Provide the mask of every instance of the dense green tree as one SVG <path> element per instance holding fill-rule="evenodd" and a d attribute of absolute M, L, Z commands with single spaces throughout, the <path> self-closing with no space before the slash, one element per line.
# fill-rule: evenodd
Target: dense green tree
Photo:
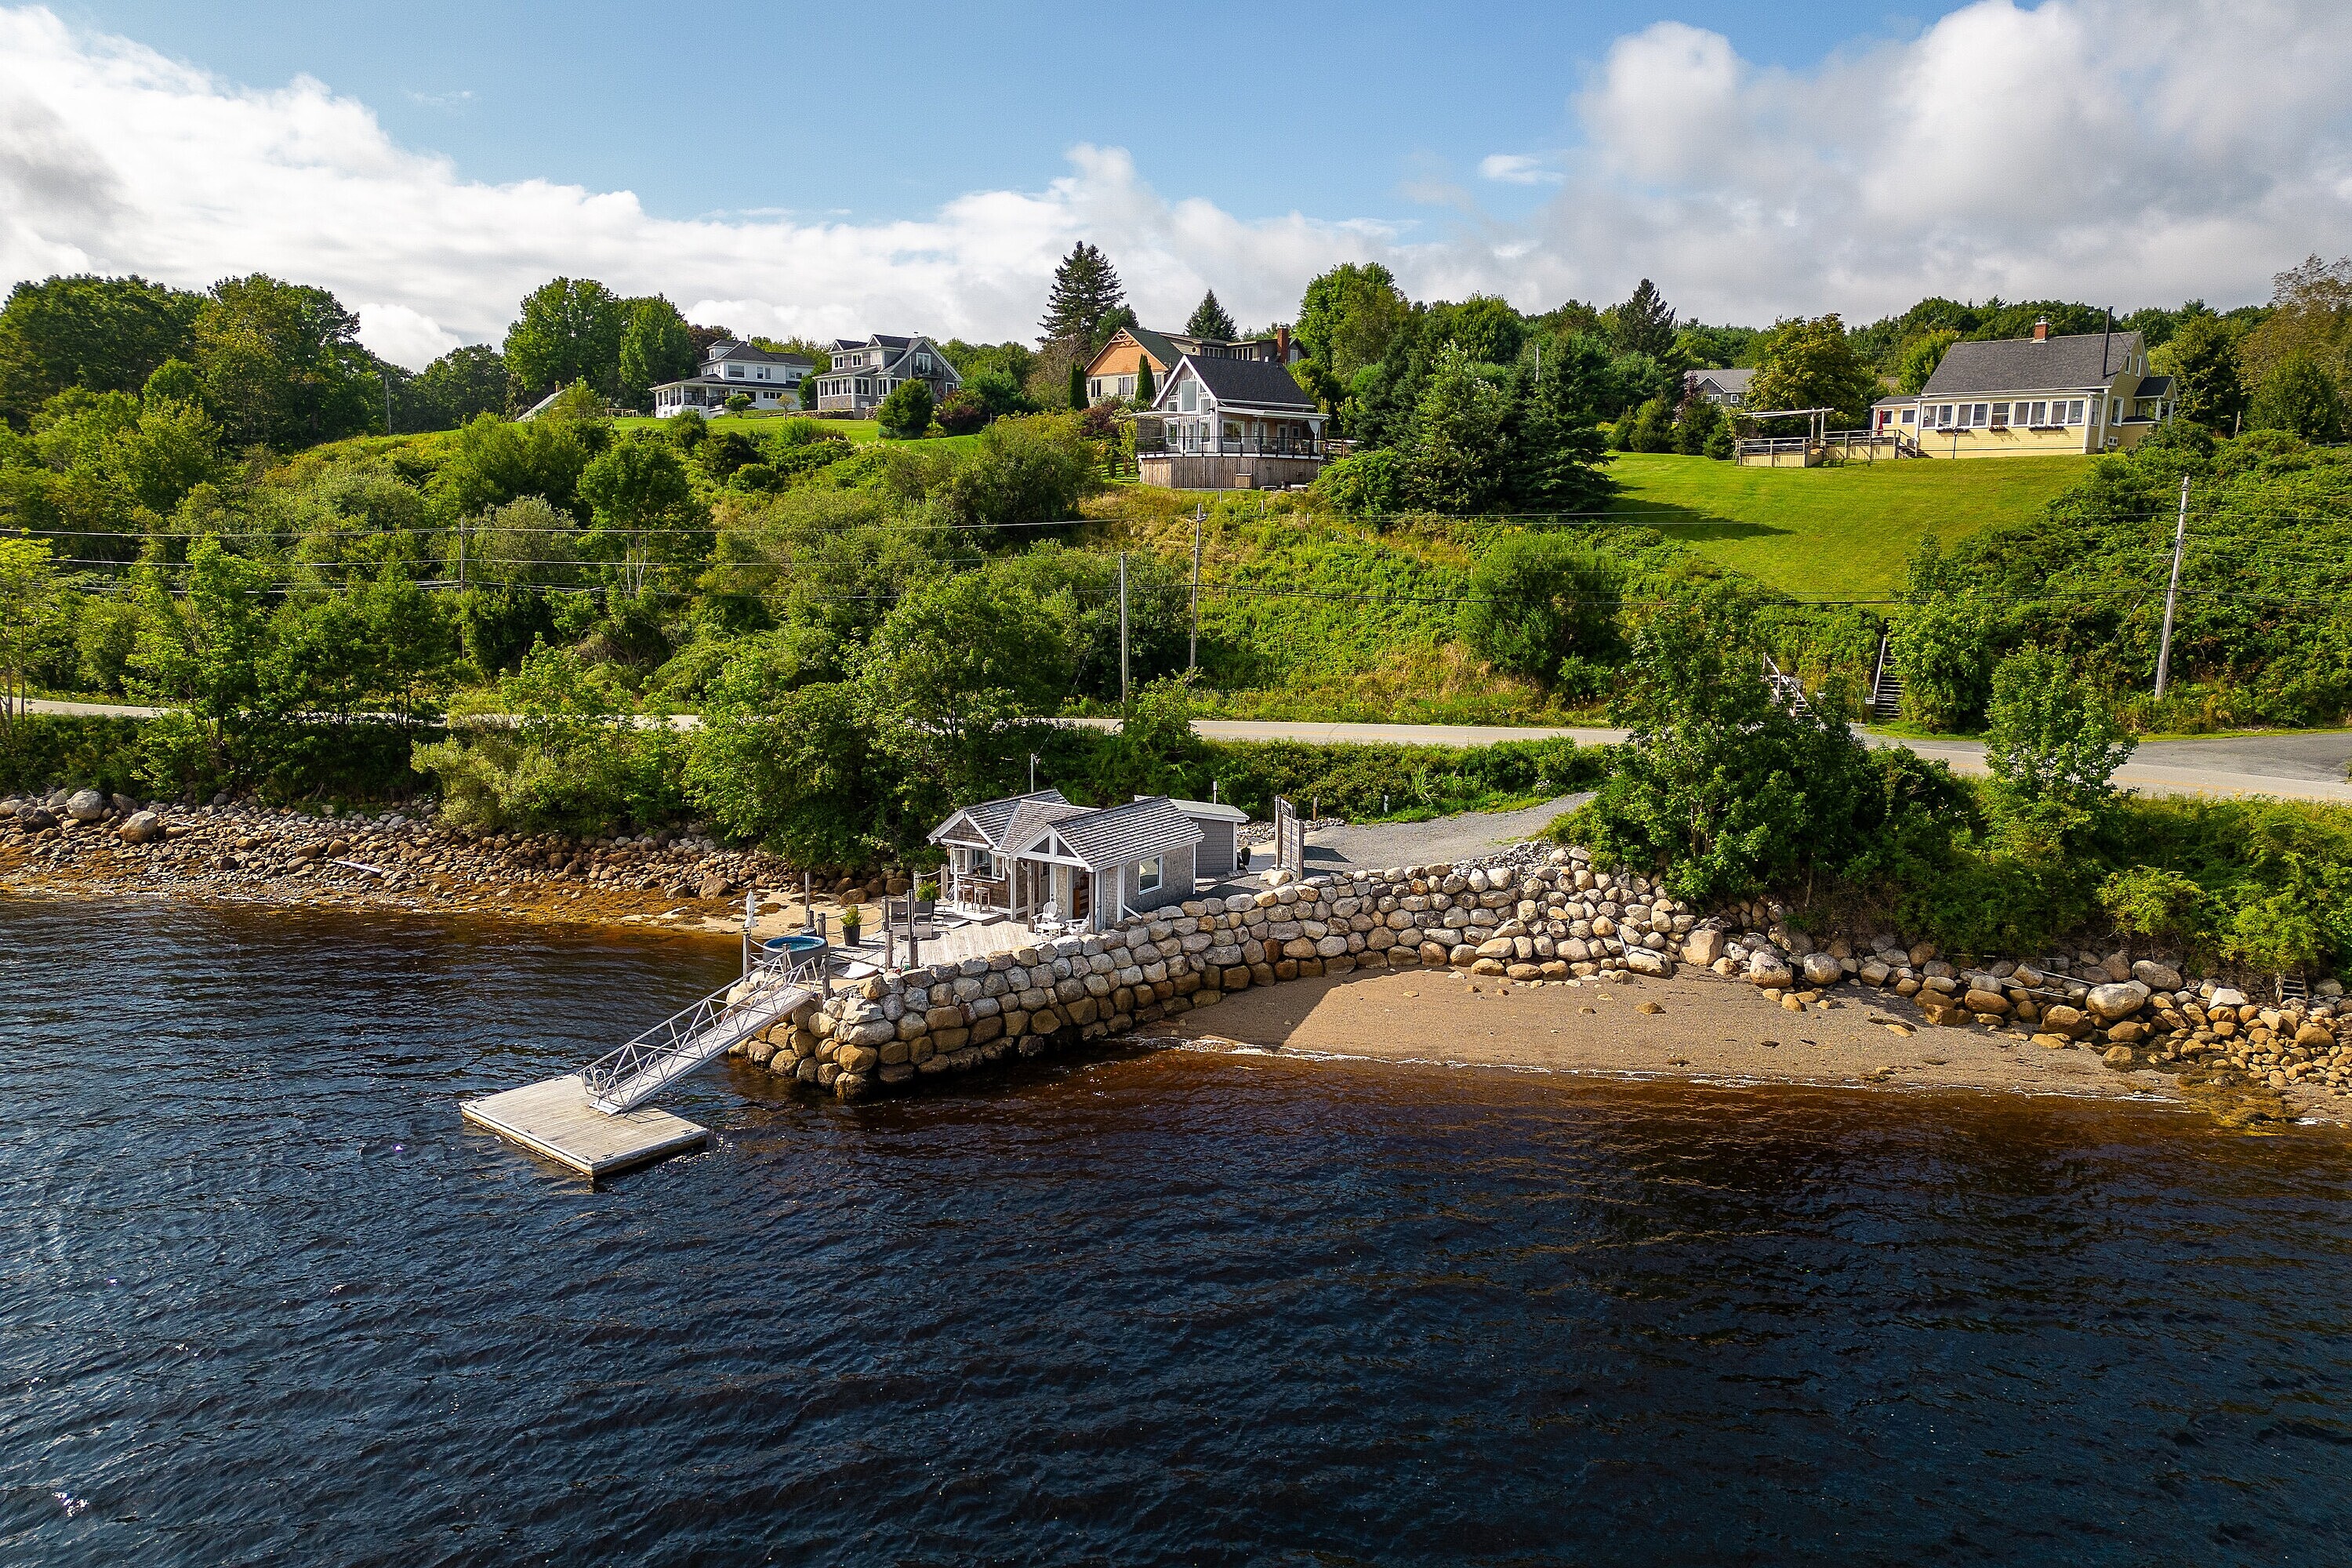
<path fill-rule="evenodd" d="M 691 328 L 670 300 L 659 295 L 623 301 L 626 314 L 619 347 L 617 372 L 621 399 L 631 408 L 650 409 L 650 387 L 693 375 L 699 363 Z"/>
<path fill-rule="evenodd" d="M 1879 383 L 1854 352 L 1839 317 L 1833 313 L 1812 319 L 1792 318 L 1777 323 L 1759 348 L 1757 369 L 1746 400 L 1749 406 L 1766 409 L 1828 407 L 1840 418 L 1859 423 L 1878 395 Z"/>
<path fill-rule="evenodd" d="M 526 296 L 501 349 L 510 373 L 530 400 L 562 385 L 581 380 L 602 394 L 616 394 L 620 386 L 620 353 L 629 317 L 627 305 L 598 281 L 559 277 Z"/>
<path fill-rule="evenodd" d="M 174 358 L 164 361 L 148 378 L 142 391 L 142 400 L 151 407 L 168 403 L 201 405 L 204 393 L 201 373 L 187 361 Z"/>
<path fill-rule="evenodd" d="M 1633 412 L 1631 426 L 1624 439 L 1623 449 L 1642 453 L 1666 453 L 1675 448 L 1675 404 L 1661 395 L 1647 400 Z"/>
<path fill-rule="evenodd" d="M 1516 423 L 1517 448 L 1513 458 L 1513 504 L 1523 510 L 1580 513 L 1603 506 L 1613 488 L 1601 468 L 1606 460 L 1605 439 L 1597 411 L 1610 374 L 1605 353 L 1596 340 L 1579 335 L 1558 341 L 1538 373 L 1518 383 L 1524 406 Z"/>
<path fill-rule="evenodd" d="M 1675 314 L 1649 279 L 1643 278 L 1629 298 L 1606 313 L 1613 341 L 1620 352 L 1642 353 L 1663 363 L 1670 359 L 1675 346 Z"/>
<path fill-rule="evenodd" d="M 1981 721 L 1989 696 L 1992 664 L 1991 628 L 1981 606 L 1968 598 L 1938 594 L 1905 611 L 1891 626 L 1892 652 L 1905 688 L 1905 714 L 1934 731 L 1973 730 Z"/>
<path fill-rule="evenodd" d="M 1618 704 L 1633 731 L 1596 799 L 1569 820 L 1577 839 L 1643 870 L 1662 873 L 1675 896 L 1711 902 L 1785 883 L 1818 862 L 1835 867 L 1872 837 L 1874 770 L 1864 747 L 1843 722 L 1809 705 L 1793 712 L 1764 683 L 1752 612 L 1735 597 L 1722 595 L 1670 602 L 1638 628 Z"/>
<path fill-rule="evenodd" d="M 1017 380 L 1009 371 L 992 367 L 985 367 L 964 375 L 963 389 L 980 401 L 991 418 L 1034 411 Z"/>
<path fill-rule="evenodd" d="M 1718 444 L 1718 436 L 1728 429 L 1728 421 L 1720 405 L 1703 395 L 1694 394 L 1685 397 L 1675 416 L 1673 430 L 1673 449 L 1684 455 L 1696 456 L 1708 453 L 1711 447 Z"/>
<path fill-rule="evenodd" d="M 463 345 L 432 362 L 415 379 L 412 387 L 431 423 L 418 426 L 426 429 L 454 429 L 484 414 L 504 414 L 510 406 L 510 376 L 503 355 L 489 344 Z"/>
<path fill-rule="evenodd" d="M 1953 342 L 1958 341 L 1958 332 L 1950 329 L 1937 329 L 1921 333 L 1903 345 L 1897 367 L 1898 387 L 1904 394 L 1916 394 L 1922 391 Z"/>
<path fill-rule="evenodd" d="M 30 686 L 29 673 L 46 658 L 65 627 L 59 613 L 61 587 L 55 557 L 47 545 L 34 540 L 0 538 L 0 736 L 10 732 Z"/>
<path fill-rule="evenodd" d="M 1073 420 L 1064 416 L 998 419 L 982 431 L 976 450 L 958 465 L 943 488 L 942 500 L 950 515 L 958 522 L 993 529 L 1024 529 L 1075 519 L 1077 502 L 1097 482 L 1095 458 Z"/>
<path fill-rule="evenodd" d="M 357 435 L 374 426 L 381 418 L 381 384 L 375 361 L 355 342 L 359 320 L 325 289 L 286 283 L 259 273 L 217 283 L 194 322 L 194 362 L 202 377 L 205 405 L 232 442 L 287 449 Z"/>
<path fill-rule="evenodd" d="M 1089 406 L 1084 361 L 1073 356 L 1068 365 L 1066 396 L 1067 406 L 1073 410 L 1082 410 Z"/>
<path fill-rule="evenodd" d="M 1151 365 L 1148 361 L 1139 360 L 1136 376 L 1135 400 L 1142 405 L 1148 408 L 1157 395 Z"/>
<path fill-rule="evenodd" d="M 1995 818 L 2036 846 L 2063 847 L 2096 824 L 2113 797 L 2109 781 L 2136 746 L 2116 722 L 2105 700 L 2073 674 L 2062 655 L 2032 646 L 2004 658 L 1992 674 L 1985 762 L 1994 782 L 1991 795 Z"/>
<path fill-rule="evenodd" d="M 1093 344 L 1103 320 L 1125 302 L 1124 288 L 1109 260 L 1091 243 L 1081 240 L 1058 265 L 1041 326 L 1041 342 Z"/>
<path fill-rule="evenodd" d="M 1423 503 L 1438 510 L 1463 515 L 1493 510 L 1507 497 L 1512 435 L 1507 424 L 1512 403 L 1498 367 L 1474 362 L 1463 349 L 1450 342 L 1440 352 L 1416 410 L 1411 454 L 1416 489 Z"/>
<path fill-rule="evenodd" d="M 166 360 L 191 357 L 194 321 L 205 296 L 166 288 L 135 276 L 115 279 L 77 274 L 16 283 L 0 311 L 0 416 L 20 429 L 51 395 L 76 385 L 93 391 L 136 392 Z"/>
<path fill-rule="evenodd" d="M 2176 379 L 2177 415 L 2221 434 L 2233 433 L 2247 408 L 2247 398 L 2239 370 L 2236 333 L 2216 315 L 2195 316 L 2184 323 L 2165 348 Z"/>
<path fill-rule="evenodd" d="M 1229 342 L 1236 338 L 1237 331 L 1233 319 L 1217 300 L 1213 289 L 1209 289 L 1188 319 L 1184 330 L 1190 336 Z"/>
<path fill-rule="evenodd" d="M 877 416 L 881 434 L 887 437 L 910 439 L 921 437 L 929 429 L 933 413 L 934 400 L 929 384 L 923 380 L 911 378 L 902 382 L 889 392 L 877 409 Z"/>
<path fill-rule="evenodd" d="M 261 697 L 260 669 L 271 651 L 267 570 L 257 563 L 229 553 L 215 538 L 199 539 L 188 554 L 184 594 L 172 592 L 174 569 L 158 564 L 141 568 L 136 582 L 142 614 L 141 635 L 131 662 L 140 693 L 184 707 L 199 728 L 216 768 L 226 766 L 241 727 Z"/>
<path fill-rule="evenodd" d="M 1675 328 L 1672 353 L 1658 358 L 1691 369 L 1735 368 L 1750 364 L 1764 334 L 1759 329 L 1728 326 L 1709 326 L 1685 321 Z"/>
<path fill-rule="evenodd" d="M 1345 263 L 1317 277 L 1308 283 L 1300 304 L 1295 336 L 1312 358 L 1328 368 L 1338 384 L 1345 388 L 1360 372 L 1381 360 L 1412 310 L 1389 269 L 1378 263 Z"/>
<path fill-rule="evenodd" d="M 617 440 L 588 463 L 580 474 L 578 492 L 593 514 L 589 548 L 618 567 L 618 585 L 630 598 L 642 595 L 654 564 L 677 564 L 699 560 L 707 552 L 698 531 L 707 520 L 675 445 L 641 432 Z"/>
<path fill-rule="evenodd" d="M 602 445 L 595 426 L 558 419 L 513 422 L 483 414 L 461 427 L 434 480 L 457 515 L 470 517 L 526 497 L 536 497 L 576 515 L 583 513 L 577 491 L 582 472 Z"/>
<path fill-rule="evenodd" d="M 1423 339 L 1432 345 L 1455 344 L 1475 363 L 1507 366 L 1516 361 L 1526 340 L 1525 321 L 1507 301 L 1495 296 L 1475 295 L 1458 304 L 1441 304 L 1431 307 Z"/>
<path fill-rule="evenodd" d="M 1457 613 L 1457 628 L 1465 642 L 1496 668 L 1550 685 L 1559 682 L 1570 659 L 1588 665 L 1608 662 L 1619 649 L 1616 618 L 1622 594 L 1623 570 L 1618 563 L 1558 531 L 1506 533 L 1479 560 L 1472 574 L 1467 599 Z"/>
<path fill-rule="evenodd" d="M 748 702 L 714 691 L 688 756 L 685 781 L 691 798 L 729 837 L 762 845 L 801 867 L 856 866 L 891 845 L 892 768 L 877 750 L 856 686 L 837 681 L 797 685 Z"/>
<path fill-rule="evenodd" d="M 2241 372 L 2260 395 L 2277 370 L 2298 358 L 2319 368 L 2336 383 L 2339 398 L 2352 388 L 2352 256 L 2329 264 L 2315 254 L 2297 266 L 2274 276 L 2273 298 L 2264 319 L 2247 334 L 2240 345 Z"/>
<path fill-rule="evenodd" d="M 2335 379 L 2308 353 L 2296 353 L 2273 365 L 2252 400 L 2250 423 L 2256 429 L 2285 430 L 2311 442 L 2339 442 L 2346 439 L 2347 425 L 2345 404 Z"/>

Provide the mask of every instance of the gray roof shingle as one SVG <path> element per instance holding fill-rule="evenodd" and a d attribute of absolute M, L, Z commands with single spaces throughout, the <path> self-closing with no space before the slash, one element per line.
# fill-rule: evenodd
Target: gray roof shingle
<path fill-rule="evenodd" d="M 2141 347 L 2138 331 L 2053 336 L 2043 342 L 2029 339 L 1953 342 L 1920 395 L 1924 397 L 2041 391 L 2076 391 L 2106 386 L 2114 371 Z"/>
<path fill-rule="evenodd" d="M 1148 798 L 1066 818 L 1054 824 L 1055 831 L 1092 871 L 1104 870 L 1200 844 L 1203 837 L 1198 826 L 1180 812 L 1167 796 Z"/>
<path fill-rule="evenodd" d="M 1202 380 L 1220 404 L 1277 409 L 1295 409 L 1303 413 L 1316 411 L 1317 405 L 1302 389 L 1285 366 L 1264 361 L 1187 356 Z"/>

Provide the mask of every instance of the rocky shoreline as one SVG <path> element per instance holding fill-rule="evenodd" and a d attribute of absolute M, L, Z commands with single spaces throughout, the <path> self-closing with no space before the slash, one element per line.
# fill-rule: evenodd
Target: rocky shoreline
<path fill-rule="evenodd" d="M 1961 963 L 1885 931 L 1815 942 L 1769 900 L 1705 913 L 1664 895 L 1650 879 L 1596 868 L 1586 851 L 1522 845 L 1478 861 L 1295 879 L 1269 872 L 1265 889 L 1152 911 L 1096 934 L 862 980 L 736 1049 L 751 1064 L 850 1100 L 1004 1059 L 1066 1050 L 1213 1005 L 1231 992 L 1359 970 L 1435 968 L 1525 988 L 1710 974 L 1748 985 L 1793 1014 L 1867 997 L 1904 1031 L 1925 1025 L 1977 1029 L 2044 1050 L 2089 1049 L 2112 1068 L 2162 1071 L 2241 1121 L 2352 1111 L 2352 1016 L 2333 980 L 2303 997 L 2257 997 L 2223 977 L 2194 979 L 2163 958 L 2117 952 Z M 903 879 L 810 883 L 774 858 L 686 833 L 578 841 L 546 836 L 463 836 L 412 811 L 340 816 L 242 805 L 183 807 L 62 790 L 40 799 L 0 801 L 0 888 L 23 892 L 486 914 L 547 923 L 650 923 L 698 931 L 735 930 L 749 891 L 772 927 L 905 889 Z"/>
<path fill-rule="evenodd" d="M 1596 869 L 1586 852 L 1520 847 L 1489 861 L 1292 879 L 1275 872 L 1266 889 L 1139 915 L 1102 933 L 870 978 L 820 1004 L 814 1001 L 733 1053 L 751 1065 L 851 1100 L 1004 1060 L 1067 1050 L 1195 1012 L 1250 988 L 1363 970 L 1444 969 L 1527 989 L 1708 975 L 1747 984 L 1790 1013 L 1832 1010 L 1864 994 L 1896 1016 L 1872 1019 L 1906 1038 L 1927 1024 L 1998 1033 L 2050 1051 L 2088 1046 L 2119 1073 L 2155 1068 L 2207 1095 L 2227 1121 L 2288 1120 L 2326 1100 L 2334 1118 L 2352 1108 L 2352 1025 L 2331 998 L 2268 1007 L 2209 981 L 2191 988 L 2170 968 L 2145 959 L 2136 977 L 2121 954 L 2108 957 L 2097 982 L 2007 961 L 1961 971 L 1922 946 L 1894 954 L 1891 936 L 1857 960 L 1842 939 L 1821 950 L 1786 925 L 1746 930 L 1744 916 L 1786 912 L 1749 907 L 1704 918 L 1644 879 Z"/>
<path fill-rule="evenodd" d="M 581 839 L 548 835 L 468 835 L 452 831 L 418 808 L 345 815 L 227 803 L 191 807 L 82 791 L 0 801 L 0 888 L 84 896 L 160 894 L 193 900 L 448 912 L 476 910 L 540 922 L 663 923 L 692 928 L 740 920 L 744 894 L 756 891 L 772 915 L 806 902 L 812 880 L 762 852 L 728 849 L 697 832 Z M 883 890 L 848 879 L 827 879 L 814 883 L 816 907 L 838 910 Z"/>

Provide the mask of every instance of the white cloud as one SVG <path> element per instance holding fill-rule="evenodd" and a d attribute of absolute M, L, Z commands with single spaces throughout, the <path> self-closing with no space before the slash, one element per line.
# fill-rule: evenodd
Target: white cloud
<path fill-rule="evenodd" d="M 1110 252 L 1147 320 L 1180 320 L 1209 285 L 1245 321 L 1287 319 L 1307 277 L 1340 259 L 1382 259 L 1422 298 L 1500 291 L 1525 308 L 1620 298 L 1646 274 L 1685 312 L 1747 322 L 1834 308 L 1862 319 L 1932 292 L 2138 302 L 2264 298 L 2269 274 L 2311 252 L 2352 252 L 2352 28 L 2315 0 L 2189 0 L 2161 8 L 2120 0 L 1979 1 L 1906 40 L 1864 44 L 1804 71 L 1757 67 L 1717 34 L 1664 22 L 1617 40 L 1572 102 L 1581 143 L 1567 154 L 1493 154 L 1478 166 L 1489 182 L 1559 182 L 1533 216 L 1496 221 L 1449 184 L 1451 233 L 1432 238 L 1385 222 L 1286 216 L 1245 220 L 1202 198 L 1160 195 L 1120 149 L 1081 146 L 1043 188 L 974 191 L 918 219 L 859 224 L 831 215 L 761 210 L 678 221 L 650 216 L 635 195 L 535 180 L 498 185 L 466 179 L 447 160 L 397 146 L 366 107 L 306 78 L 270 89 L 229 83 L 127 40 L 71 28 L 46 9 L 0 9 L 0 279 L 77 269 L 132 271 L 194 287 L 255 268 L 327 286 L 361 310 L 366 342 L 408 364 L 459 342 L 497 341 L 521 295 L 556 273 L 593 276 L 626 293 L 665 291 L 695 319 L 782 334 L 912 330 L 989 339 L 1032 334 L 1054 261 L 1081 237 Z"/>
<path fill-rule="evenodd" d="M 1499 183 L 1532 185 L 1561 183 L 1563 177 L 1557 170 L 1548 166 L 1544 161 L 1531 155 L 1496 153 L 1483 157 L 1478 167 L 1481 177 Z"/>

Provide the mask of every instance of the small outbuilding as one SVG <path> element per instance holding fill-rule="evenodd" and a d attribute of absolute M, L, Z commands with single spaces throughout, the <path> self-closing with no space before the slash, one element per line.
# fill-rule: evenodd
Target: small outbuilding
<path fill-rule="evenodd" d="M 1192 894 L 1202 828 L 1167 796 L 1144 797 L 1106 809 L 1076 805 L 1051 789 L 978 804 L 959 810 L 927 837 L 948 852 L 940 893 L 950 908 L 1030 921 L 1048 910 L 1065 922 L 1099 931 L 1132 913 L 1183 900 Z"/>
<path fill-rule="evenodd" d="M 1199 827 L 1203 837 L 1195 853 L 1196 874 L 1213 882 L 1247 868 L 1245 853 L 1237 844 L 1239 830 L 1249 819 L 1246 812 L 1223 803 L 1173 799 L 1171 805 Z"/>

